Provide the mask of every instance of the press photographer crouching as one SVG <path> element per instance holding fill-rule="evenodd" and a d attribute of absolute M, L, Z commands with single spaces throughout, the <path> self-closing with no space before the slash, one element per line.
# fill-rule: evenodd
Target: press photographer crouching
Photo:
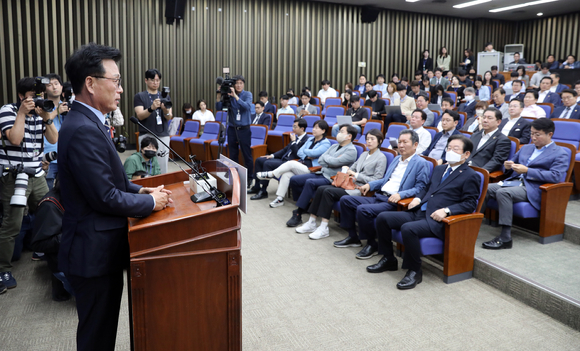
<path fill-rule="evenodd" d="M 49 100 L 44 100 L 43 95 L 48 79 L 38 77 L 36 78 L 23 78 L 17 82 L 18 103 L 12 104 L 7 104 L 0 109 L 0 124 L 2 143 L 0 154 L 0 163 L 3 167 L 1 196 L 3 207 L 3 221 L 0 232 L 0 293 L 7 288 L 15 288 L 17 284 L 12 274 L 12 267 L 11 260 L 14 248 L 15 238 L 20 232 L 25 206 L 28 204 L 32 213 L 41 199 L 49 190 L 41 167 L 44 148 L 44 136 L 48 142 L 55 144 L 58 139 L 58 133 L 49 114 L 54 108 L 54 103 Z"/>
<path fill-rule="evenodd" d="M 125 171 L 129 180 L 139 179 L 144 177 L 162 174 L 160 168 L 157 158 L 158 145 L 157 140 L 151 137 L 144 137 L 140 144 L 140 152 L 136 152 L 127 158 L 124 164 Z"/>

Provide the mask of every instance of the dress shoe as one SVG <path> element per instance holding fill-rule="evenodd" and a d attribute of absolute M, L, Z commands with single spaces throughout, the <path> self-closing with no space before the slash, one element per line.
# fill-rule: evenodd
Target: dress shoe
<path fill-rule="evenodd" d="M 502 249 L 511 249 L 513 240 L 503 242 L 499 237 L 490 241 L 482 243 L 482 247 L 485 249 L 497 250 Z"/>
<path fill-rule="evenodd" d="M 249 199 L 253 200 L 257 200 L 261 199 L 268 198 L 268 194 L 267 191 L 263 190 L 259 190 L 256 195 L 253 196 Z"/>
<path fill-rule="evenodd" d="M 410 270 L 408 270 L 404 278 L 397 284 L 397 288 L 401 290 L 411 289 L 415 288 L 416 285 L 422 282 L 422 271 L 417 272 Z"/>
<path fill-rule="evenodd" d="M 247 193 L 248 194 L 257 194 L 260 190 L 260 188 L 258 187 L 250 187 L 252 188 L 248 188 Z"/>
<path fill-rule="evenodd" d="M 398 269 L 398 262 L 395 257 L 395 261 L 390 261 L 384 256 L 377 264 L 373 265 L 367 267 L 367 272 L 372 273 L 380 273 L 386 271 L 397 271 Z"/>
<path fill-rule="evenodd" d="M 361 247 L 362 245 L 360 241 L 349 236 L 348 236 L 344 239 L 339 241 L 335 241 L 334 243 L 334 247 L 340 248 L 355 247 Z"/>
<path fill-rule="evenodd" d="M 301 224 L 303 223 L 302 220 L 302 216 L 296 212 L 294 212 L 290 220 L 287 221 L 286 225 L 289 227 L 296 227 Z"/>
<path fill-rule="evenodd" d="M 369 259 L 378 254 L 377 252 L 377 248 L 367 244 L 367 245 L 363 247 L 363 249 L 356 254 L 356 258 L 359 259 Z"/>
<path fill-rule="evenodd" d="M 256 175 L 257 178 L 261 180 L 268 180 L 273 178 L 272 172 L 257 172 Z"/>

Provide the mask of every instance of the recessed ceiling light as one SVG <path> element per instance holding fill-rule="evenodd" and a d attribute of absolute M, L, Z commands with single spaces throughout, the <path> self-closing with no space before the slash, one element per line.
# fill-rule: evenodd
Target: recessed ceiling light
<path fill-rule="evenodd" d="M 458 9 L 472 6 L 488 2 L 493 1 L 491 0 L 474 0 L 476 1 L 472 1 L 456 5 L 452 6 L 455 8 L 459 8 Z"/>
<path fill-rule="evenodd" d="M 539 1 L 534 1 L 520 4 L 516 5 L 499 8 L 498 8 L 490 10 L 488 11 L 494 13 L 498 12 L 501 12 L 518 8 L 524 7 L 537 5 L 546 3 L 558 1 L 559 0 L 537 0 Z"/>
<path fill-rule="evenodd" d="M 541 12 L 536 14 L 538 15 L 536 16 L 543 16 L 543 13 Z"/>
<path fill-rule="evenodd" d="M 417 2 L 420 0 L 406 0 L 406 2 Z"/>

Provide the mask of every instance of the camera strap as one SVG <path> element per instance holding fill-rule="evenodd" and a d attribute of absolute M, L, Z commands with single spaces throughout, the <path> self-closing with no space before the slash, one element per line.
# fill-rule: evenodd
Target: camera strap
<path fill-rule="evenodd" d="M 62 214 L 63 212 L 64 214 L 64 208 L 56 198 L 52 197 L 45 197 L 47 198 L 43 198 L 38 204 L 37 207 L 38 207 L 43 203 L 48 201 L 56 205 L 56 206 Z"/>

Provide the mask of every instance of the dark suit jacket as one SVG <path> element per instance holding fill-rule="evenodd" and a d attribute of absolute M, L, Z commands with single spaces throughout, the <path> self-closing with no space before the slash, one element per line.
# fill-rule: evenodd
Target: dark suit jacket
<path fill-rule="evenodd" d="M 503 74 L 499 73 L 498 74 L 494 76 L 492 73 L 492 79 L 495 79 L 500 81 L 500 84 L 505 84 L 505 76 Z"/>
<path fill-rule="evenodd" d="M 507 135 L 516 138 L 520 140 L 520 144 L 523 145 L 530 143 L 531 131 L 531 123 L 528 119 L 520 118 L 516 124 L 515 124 Z M 504 118 L 498 128 L 501 133 L 501 129 L 502 130 L 509 120 Z"/>
<path fill-rule="evenodd" d="M 525 95 L 525 93 L 519 93 L 517 97 L 513 99 L 518 100 L 523 102 Z M 506 103 L 510 104 L 508 103 L 512 100 L 511 98 L 513 94 L 507 94 L 505 98 Z"/>
<path fill-rule="evenodd" d="M 438 209 L 447 208 L 451 211 L 451 215 L 472 213 L 476 210 L 480 193 L 479 191 L 481 179 L 477 172 L 472 169 L 464 163 L 457 168 L 441 184 L 441 179 L 446 170 L 449 165 L 440 165 L 435 168 L 429 184 L 416 196 L 421 199 L 421 203 L 410 211 L 419 210 L 424 203 L 427 202 L 426 219 L 430 228 L 432 233 L 441 239 L 445 239 L 444 228 L 444 223 L 433 220 L 430 215 Z"/>
<path fill-rule="evenodd" d="M 273 154 L 275 158 L 281 159 L 284 161 L 299 159 L 298 151 L 306 142 L 309 139 L 308 135 L 304 135 L 301 140 L 297 143 L 293 143 L 291 142 L 282 149 L 278 151 Z M 291 152 L 288 156 L 288 154 L 291 150 Z"/>
<path fill-rule="evenodd" d="M 271 121 L 271 116 L 268 114 L 264 112 L 260 117 L 257 123 L 253 123 L 256 116 L 255 114 L 252 114 L 251 117 L 252 124 L 260 124 L 268 126 L 269 129 Z"/>
<path fill-rule="evenodd" d="M 466 89 L 462 86 L 456 89 L 458 90 L 455 90 L 451 85 L 447 88 L 447 92 L 455 92 L 457 93 L 457 97 L 456 106 L 464 97 L 464 89 Z"/>
<path fill-rule="evenodd" d="M 474 99 L 469 105 L 466 103 L 462 103 L 458 108 L 458 112 L 464 112 L 466 113 L 468 118 L 470 118 L 474 116 L 475 114 L 475 107 L 477 103 Z"/>
<path fill-rule="evenodd" d="M 433 60 L 430 56 L 426 61 L 425 68 L 423 68 L 423 58 L 420 59 L 418 63 L 417 70 L 422 72 L 425 70 L 433 70 Z"/>
<path fill-rule="evenodd" d="M 438 96 L 435 92 L 432 92 L 431 96 L 431 100 L 430 103 L 433 104 L 437 104 Z M 450 94 L 446 93 L 448 92 L 443 92 L 442 98 L 450 98 Z"/>
<path fill-rule="evenodd" d="M 92 111 L 80 103 L 74 103 L 59 133 L 58 156 L 62 203 L 65 210 L 63 218 L 61 243 L 59 255 L 59 267 L 64 273 L 88 278 L 102 276 L 122 269 L 128 261 L 128 224 L 127 217 L 143 217 L 149 215 L 154 209 L 154 198 L 147 194 L 137 194 L 141 188 L 128 180 L 114 145 L 103 124 Z"/>
<path fill-rule="evenodd" d="M 477 117 L 477 116 L 474 115 L 473 117 L 469 118 L 465 121 L 463 125 L 460 129 L 462 131 L 468 131 L 470 125 L 474 122 Z M 476 133 L 480 131 L 479 126 L 471 133 Z"/>
<path fill-rule="evenodd" d="M 580 119 L 580 105 L 576 104 L 571 107 L 572 111 L 569 117 L 569 119 Z M 554 111 L 550 117 L 551 118 L 559 118 L 563 115 L 566 108 L 565 106 L 561 106 L 556 108 L 555 107 Z"/>
<path fill-rule="evenodd" d="M 385 114 L 386 112 L 385 105 L 386 107 L 386 102 L 380 98 L 376 98 L 378 100 L 373 103 L 370 99 L 365 101 L 364 107 L 365 106 L 371 106 L 374 114 L 374 112 L 379 112 L 379 116 L 371 116 L 371 118 L 377 119 L 381 119 L 382 121 L 382 117 L 381 114 Z"/>
<path fill-rule="evenodd" d="M 508 159 L 512 142 L 498 129 L 493 135 L 481 148 L 477 149 L 479 143 L 483 136 L 483 131 L 473 134 L 470 139 L 473 143 L 473 150 L 468 161 L 470 165 L 480 167 L 485 169 L 490 173 L 498 170 L 502 167 L 504 162 Z"/>
<path fill-rule="evenodd" d="M 555 108 L 562 105 L 560 104 L 562 104 L 560 96 L 558 93 L 548 92 L 543 102 L 546 103 L 551 103 L 553 104 Z"/>
<path fill-rule="evenodd" d="M 472 87 L 473 85 L 472 81 L 467 77 L 466 77 L 465 81 L 463 81 L 459 80 L 459 84 L 461 85 L 465 85 L 465 87 Z"/>
<path fill-rule="evenodd" d="M 565 85 L 559 83 L 556 89 L 556 93 L 559 93 L 563 91 L 564 89 L 568 89 L 569 88 Z"/>
<path fill-rule="evenodd" d="M 431 151 L 432 151 L 439 140 L 443 135 L 443 132 L 439 132 L 437 133 L 436 133 L 431 143 L 427 149 L 421 154 L 428 157 Z M 461 132 L 456 129 L 453 130 L 452 136 L 457 134 L 461 134 Z M 445 148 L 441 156 L 441 159 L 445 160 L 446 150 Z"/>
<path fill-rule="evenodd" d="M 273 104 L 269 103 L 265 105 L 264 112 L 268 113 L 272 113 L 275 117 L 276 113 L 276 108 Z"/>

